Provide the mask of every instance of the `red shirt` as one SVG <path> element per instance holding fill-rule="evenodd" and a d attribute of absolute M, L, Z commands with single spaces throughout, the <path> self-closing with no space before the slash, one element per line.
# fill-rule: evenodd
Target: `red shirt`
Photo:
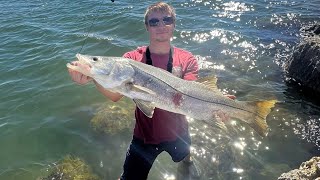
<path fill-rule="evenodd" d="M 136 122 L 134 130 L 134 136 L 142 140 L 146 143 L 151 144 L 158 144 L 162 142 L 168 141 L 172 141 L 176 140 L 178 136 L 185 135 L 188 131 L 188 124 L 185 116 L 183 115 L 170 112 L 161 109 L 155 108 L 155 110 L 152 118 L 149 118 L 142 113 L 137 107 L 135 113 Z M 182 49 L 174 47 L 173 50 L 173 64 L 172 73 L 177 76 L 186 80 L 196 80 L 198 76 L 198 66 L 197 61 L 191 53 Z M 135 50 L 126 53 L 122 56 L 131 59 L 141 62 L 146 63 L 146 46 L 142 47 L 139 47 Z M 163 55 L 159 55 L 151 53 L 152 65 L 163 69 L 167 70 L 167 65 L 169 58 L 169 54 Z"/>

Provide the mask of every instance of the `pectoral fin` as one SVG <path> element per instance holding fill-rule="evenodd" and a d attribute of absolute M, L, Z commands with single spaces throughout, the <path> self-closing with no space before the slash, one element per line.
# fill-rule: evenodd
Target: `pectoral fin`
<path fill-rule="evenodd" d="M 141 86 L 135 85 L 132 84 L 130 87 L 131 89 L 130 90 L 141 93 L 153 94 L 153 95 L 157 94 L 155 92 L 147 88 Z"/>
<path fill-rule="evenodd" d="M 152 118 L 154 111 L 155 107 L 153 102 L 148 102 L 141 100 L 135 99 L 133 100 L 137 106 L 147 117 Z"/>

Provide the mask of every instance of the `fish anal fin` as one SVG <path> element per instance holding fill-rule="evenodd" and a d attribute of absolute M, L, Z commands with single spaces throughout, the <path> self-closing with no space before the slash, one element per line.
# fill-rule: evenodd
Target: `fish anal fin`
<path fill-rule="evenodd" d="M 200 78 L 197 80 L 195 81 L 204 85 L 210 89 L 214 90 L 218 90 L 217 83 L 218 78 L 214 76 L 210 76 L 206 77 Z"/>
<path fill-rule="evenodd" d="M 147 117 L 152 118 L 154 111 L 155 107 L 153 102 L 149 102 L 141 100 L 135 99 L 133 100 L 137 106 Z"/>
<path fill-rule="evenodd" d="M 205 124 L 214 128 L 218 128 L 224 131 L 224 132 L 228 132 L 228 131 L 227 127 L 225 123 L 219 120 L 213 119 L 209 121 L 200 121 L 203 122 Z"/>
<path fill-rule="evenodd" d="M 220 120 L 219 121 L 218 119 L 214 121 L 214 124 L 221 129 L 227 132 L 228 129 L 227 128 L 224 122 Z"/>

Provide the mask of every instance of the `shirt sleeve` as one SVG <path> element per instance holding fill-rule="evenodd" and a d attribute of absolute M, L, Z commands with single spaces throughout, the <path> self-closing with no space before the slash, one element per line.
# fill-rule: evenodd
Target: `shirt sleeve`
<path fill-rule="evenodd" d="M 124 53 L 122 57 L 130 59 L 141 62 L 143 62 L 144 55 L 145 51 L 145 47 L 139 47 L 135 50 Z"/>
<path fill-rule="evenodd" d="M 191 81 L 199 79 L 198 78 L 198 69 L 199 71 L 198 63 L 196 59 L 193 55 L 191 55 L 188 60 L 188 64 L 187 62 L 185 72 L 183 78 L 183 79 L 187 80 L 191 80 Z"/>
<path fill-rule="evenodd" d="M 130 52 L 126 52 L 125 55 L 124 53 L 122 57 L 132 59 L 131 54 Z"/>

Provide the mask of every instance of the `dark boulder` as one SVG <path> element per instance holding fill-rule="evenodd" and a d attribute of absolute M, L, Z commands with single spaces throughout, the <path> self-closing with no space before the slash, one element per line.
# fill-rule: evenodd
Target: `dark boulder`
<path fill-rule="evenodd" d="M 319 37 L 320 33 L 320 24 L 316 24 L 314 25 L 303 27 L 302 27 L 300 31 L 301 31 L 301 36 L 306 37 L 313 37 L 318 35 Z"/>
<path fill-rule="evenodd" d="M 286 73 L 287 79 L 290 82 L 294 82 L 315 92 L 315 94 L 320 93 L 320 34 L 320 25 L 314 25 L 312 26 L 305 27 L 301 29 L 301 33 L 302 39 L 300 43 L 295 47 L 293 54 L 284 64 L 284 69 Z"/>

